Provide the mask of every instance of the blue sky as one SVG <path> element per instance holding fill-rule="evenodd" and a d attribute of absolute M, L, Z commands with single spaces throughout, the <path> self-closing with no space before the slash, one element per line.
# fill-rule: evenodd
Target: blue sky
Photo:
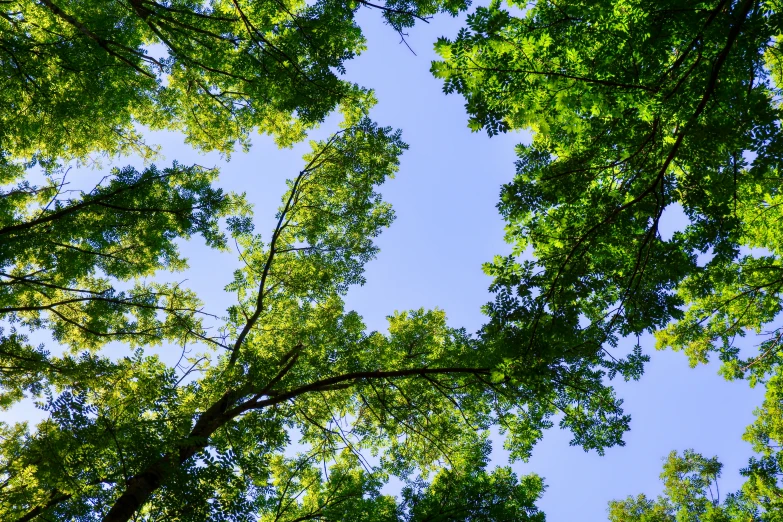
<path fill-rule="evenodd" d="M 433 42 L 440 36 L 454 36 L 463 23 L 444 16 L 410 30 L 407 41 L 418 55 L 414 56 L 391 28 L 383 25 L 379 13 L 363 10 L 359 18 L 368 40 L 368 51 L 348 64 L 348 79 L 376 90 L 379 103 L 370 116 L 382 124 L 400 128 L 411 149 L 404 155 L 399 175 L 381 190 L 397 211 L 397 221 L 379 238 L 380 256 L 367 267 L 367 284 L 349 291 L 347 307 L 358 311 L 371 329 L 385 329 L 385 317 L 396 310 L 437 307 L 446 310 L 451 325 L 476 330 L 484 322 L 479 307 L 491 298 L 486 290 L 491 280 L 482 273 L 481 264 L 511 250 L 503 241 L 503 223 L 495 208 L 501 184 L 513 178 L 514 145 L 529 138 L 523 134 L 508 134 L 492 138 L 469 131 L 461 97 L 443 95 L 440 83 L 429 74 Z M 643 339 L 643 347 L 653 358 L 640 382 L 618 384 L 618 391 L 633 419 L 625 447 L 609 449 L 604 457 L 569 446 L 569 433 L 551 429 L 536 449 L 530 462 L 513 464 L 518 473 L 534 472 L 544 476 L 549 487 L 540 505 L 550 521 L 605 521 L 607 501 L 642 492 L 654 496 L 663 489 L 658 479 L 663 459 L 669 451 L 693 448 L 707 456 L 718 455 L 726 465 L 720 491 L 731 492 L 742 482 L 738 472 L 750 455 L 750 446 L 740 440 L 746 425 L 752 421 L 752 409 L 761 402 L 762 390 L 750 390 L 745 382 L 729 383 L 718 376 L 715 364 L 690 370 L 682 353 L 654 352 L 651 339 Z M 199 155 L 183 145 L 180 136 L 158 133 L 148 135 L 149 140 L 160 144 L 166 160 L 157 162 L 162 166 L 174 161 L 221 167 L 221 187 L 246 193 L 255 206 L 257 230 L 269 230 L 287 179 L 295 175 L 302 164 L 300 159 L 307 145 L 281 151 L 266 137 L 256 137 L 250 154 L 236 153 L 228 164 L 215 154 Z M 237 265 L 236 255 L 209 252 L 196 240 L 182 246 L 191 263 L 190 271 L 172 276 L 199 292 L 209 312 L 223 313 L 231 298 L 222 290 Z M 664 225 L 671 231 L 683 225 L 681 214 L 667 214 Z M 505 464 L 505 456 L 498 440 L 493 463 Z M 335 128 L 336 120 L 328 122 L 315 134 L 322 136 Z M 27 416 L 19 407 L 4 420 Z"/>

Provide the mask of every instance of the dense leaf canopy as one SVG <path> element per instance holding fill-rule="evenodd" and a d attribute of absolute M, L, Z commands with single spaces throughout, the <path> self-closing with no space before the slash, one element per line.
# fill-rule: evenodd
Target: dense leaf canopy
<path fill-rule="evenodd" d="M 656 333 L 660 346 L 685 351 L 693 365 L 718 355 L 726 378 L 765 384 L 768 396 L 746 436 L 759 454 L 745 469 L 746 486 L 724 499 L 710 495 L 722 466 L 694 452 L 671 455 L 664 468 L 665 496 L 654 501 L 642 496 L 611 504 L 612 520 L 779 520 L 781 498 L 783 379 L 780 186 L 781 8 L 775 1 L 537 1 L 511 14 L 498 1 L 476 9 L 455 39 L 439 39 L 433 71 L 448 92 L 464 95 L 471 128 L 494 134 L 513 129 L 532 129 L 532 143 L 518 146 L 517 176 L 503 188 L 499 206 L 515 253 L 486 265 L 496 299 L 485 306 L 487 324 L 474 334 L 448 325 L 443 310 L 390 311 L 387 332 L 369 332 L 358 314 L 344 309 L 342 298 L 377 252 L 375 238 L 395 217 L 377 189 L 398 170 L 403 134 L 369 119 L 374 93 L 340 78 L 345 62 L 363 50 L 364 38 L 354 19 L 358 8 L 375 8 L 398 33 L 433 14 L 464 11 L 466 2 L 394 0 L 381 5 L 360 0 L 164 2 L 142 0 L 108 3 L 16 1 L 2 3 L 0 22 L 0 320 L 0 408 L 32 397 L 47 416 L 37 426 L 0 424 L 0 519 L 5 520 L 255 520 L 274 521 L 331 520 L 544 520 L 535 503 L 545 488 L 538 476 L 517 477 L 508 467 L 488 469 L 490 428 L 498 426 L 514 459 L 527 459 L 545 430 L 558 421 L 586 451 L 620 445 L 630 422 L 609 381 L 639 379 L 647 359 L 636 339 L 647 331 Z M 312 147 L 291 175 L 272 230 L 258 233 L 245 197 L 213 188 L 217 171 L 174 163 L 170 168 L 115 169 L 90 190 L 68 191 L 66 164 L 121 154 L 155 155 L 141 128 L 179 130 L 195 148 L 229 153 L 255 130 L 273 135 L 282 146 L 298 141 L 336 109 L 344 116 L 338 130 Z M 237 300 L 222 317 L 207 316 L 193 291 L 154 279 L 155 273 L 185 268 L 177 241 L 198 235 L 213 249 L 235 248 L 242 264 L 228 287 Z M 688 225 L 669 239 L 659 231 L 667 210 L 678 207 L 688 216 Z M 762 336 L 758 353 L 741 352 L 736 341 L 750 330 Z M 180 363 L 168 366 L 150 347 L 182 351 Z M 392 476 L 405 484 L 397 498 L 381 491 Z M 35 346 L 30 339 L 39 330 L 50 332 L 54 343 Z M 42 166 L 42 182 L 32 183 L 34 166 Z M 291 438 L 301 436 L 301 452 L 292 451 Z"/>
<path fill-rule="evenodd" d="M 436 47 L 443 61 L 433 63 L 433 73 L 444 81 L 444 91 L 464 95 L 472 128 L 493 134 L 520 127 L 533 130 L 532 143 L 519 146 L 516 179 L 503 188 L 499 208 L 508 221 L 507 236 L 519 254 L 532 253 L 533 260 L 499 259 L 487 267 L 501 289 L 501 298 L 487 310 L 495 323 L 511 322 L 531 346 L 539 343 L 568 352 L 581 349 L 613 370 L 636 377 L 644 357 L 636 350 L 624 361 L 607 360 L 606 347 L 648 331 L 656 333 L 659 347 L 685 351 L 693 366 L 718 355 L 725 378 L 767 384 L 767 399 L 745 436 L 763 456 L 744 471 L 750 478 L 743 493 L 759 507 L 762 519 L 778 520 L 781 464 L 779 419 L 783 352 L 780 347 L 781 277 L 781 112 L 781 5 L 773 1 L 660 2 L 546 1 L 525 6 L 524 16 L 513 16 L 497 2 L 468 16 L 468 26 L 453 40 L 441 39 Z M 738 513 L 710 518 L 699 508 L 685 506 L 669 492 L 673 503 L 646 504 L 644 499 L 612 508 L 616 520 L 754 520 Z M 661 221 L 671 208 L 680 208 L 688 220 L 671 238 L 661 236 Z M 740 350 L 740 339 L 750 332 L 761 338 L 756 353 Z M 683 460 L 694 474 L 699 468 L 691 454 Z M 579 334 L 565 336 L 562 321 Z M 692 514 L 674 516 L 672 509 Z"/>
<path fill-rule="evenodd" d="M 251 130 L 273 134 L 284 145 L 303 138 L 303 133 L 318 123 L 339 104 L 364 109 L 369 108 L 367 90 L 339 78 L 346 62 L 364 49 L 364 38 L 354 19 L 358 8 L 377 8 L 393 28 L 400 31 L 419 20 L 439 12 L 457 13 L 466 4 L 451 0 L 395 0 L 382 6 L 355 0 L 328 0 L 308 3 L 298 0 L 271 0 L 267 1 L 219 0 L 209 2 L 136 0 L 112 2 L 14 0 L 3 4 L 0 20 L 0 108 L 0 140 L 4 156 L 52 161 L 65 157 L 83 159 L 94 153 L 136 152 L 148 155 L 152 152 L 142 139 L 138 128 L 181 130 L 196 148 L 230 152 L 237 142 L 247 146 Z"/>

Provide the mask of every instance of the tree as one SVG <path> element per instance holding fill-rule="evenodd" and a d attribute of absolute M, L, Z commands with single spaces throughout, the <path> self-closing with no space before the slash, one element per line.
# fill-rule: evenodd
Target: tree
<path fill-rule="evenodd" d="M 779 246 L 771 236 L 777 220 L 779 120 L 775 33 L 780 15 L 765 4 L 718 2 L 714 5 L 585 3 L 539 2 L 520 19 L 497 7 L 478 9 L 454 43 L 443 39 L 437 45 L 445 61 L 433 64 L 434 73 L 444 78 L 446 91 L 464 93 L 473 126 L 493 132 L 526 126 L 536 130 L 532 144 L 520 147 L 516 181 L 504 187 L 500 209 L 509 221 L 508 236 L 520 254 L 529 247 L 536 255 L 535 269 L 498 262 L 492 270 L 521 272 L 524 286 L 541 289 L 540 301 L 553 308 L 577 308 L 603 336 L 636 334 L 683 319 L 661 336 L 661 343 L 688 350 L 694 361 L 704 360 L 712 345 L 707 341 L 724 336 L 727 342 L 719 350 L 727 360 L 736 358 L 728 339 L 745 327 L 770 323 L 777 311 L 772 304 L 729 328 L 720 328 L 762 296 L 751 292 L 722 306 L 719 300 L 744 285 L 766 289 L 770 304 L 777 301 L 777 281 L 770 276 Z M 691 223 L 668 241 L 660 237 L 658 225 L 666 208 L 680 204 Z M 769 250 L 773 256 L 744 256 L 739 247 Z M 688 303 L 687 317 L 680 309 Z"/>
<path fill-rule="evenodd" d="M 173 518 L 189 520 L 356 518 L 360 512 L 382 520 L 453 520 L 471 516 L 478 520 L 541 520 L 534 503 L 544 488 L 535 476 L 518 479 L 507 468 L 486 472 L 489 427 L 501 422 L 516 456 L 525 457 L 549 423 L 550 402 L 565 409 L 579 440 L 587 447 L 604 448 L 628 423 L 617 402 L 604 387 L 597 398 L 574 384 L 590 378 L 589 368 L 548 361 L 556 381 L 541 373 L 543 353 L 534 369 L 505 372 L 514 349 L 446 325 L 444 312 L 419 310 L 391 315 L 388 333 L 367 332 L 357 313 L 344 311 L 340 297 L 350 285 L 362 282 L 362 266 L 377 252 L 372 240 L 394 215 L 374 189 L 396 170 L 399 155 L 406 147 L 398 133 L 350 112 L 342 129 L 325 142 L 316 143 L 283 198 L 276 227 L 266 239 L 254 233 L 249 209 L 240 196 L 222 193 L 209 186 L 215 172 L 175 165 L 171 169 L 117 170 L 90 192 L 76 195 L 24 182 L 4 193 L 2 314 L 11 327 L 2 337 L 3 407 L 8 407 L 25 395 L 36 397 L 49 416 L 32 430 L 24 424 L 1 427 L 2 519 L 119 520 Z M 201 304 L 193 293 L 172 285 L 132 283 L 156 270 L 183 266 L 173 240 L 198 233 L 215 248 L 223 248 L 229 234 L 238 244 L 243 265 L 230 287 L 238 297 L 217 335 L 204 327 Z M 187 357 L 188 369 L 181 373 L 144 349 L 160 343 L 201 351 Z M 48 328 L 63 348 L 31 347 L 23 331 Z M 378 491 L 391 474 L 410 481 L 400 502 Z M 285 452 L 293 430 L 300 432 L 309 451 L 296 457 Z M 111 341 L 128 347 L 127 355 L 112 358 L 100 352 Z M 373 448 L 378 459 L 374 465 L 363 459 L 367 448 Z"/>
<path fill-rule="evenodd" d="M 659 347 L 684 351 L 693 366 L 718 355 L 725 378 L 766 384 L 768 397 L 746 436 L 763 455 L 747 468 L 749 497 L 770 521 L 779 515 L 778 480 L 781 470 L 779 419 L 783 354 L 781 347 L 781 172 L 781 8 L 777 2 L 745 0 L 636 2 L 542 0 L 531 5 L 509 2 L 525 11 L 514 17 L 497 2 L 468 16 L 468 25 L 453 40 L 441 39 L 436 47 L 443 60 L 433 63 L 432 72 L 444 81 L 444 91 L 464 95 L 471 128 L 494 134 L 524 127 L 533 131 L 532 143 L 518 146 L 517 177 L 502 190 L 499 208 L 508 221 L 507 237 L 515 246 L 515 256 L 497 259 L 486 268 L 495 277 L 500 297 L 487 310 L 501 335 L 520 335 L 529 346 L 547 345 L 564 353 L 580 352 L 585 359 L 632 377 L 640 375 L 646 358 L 636 347 L 625 360 L 615 360 L 609 349 L 645 332 L 656 332 Z M 672 520 L 667 506 L 642 499 L 624 504 L 625 514 L 637 509 L 651 520 Z M 661 236 L 659 227 L 667 209 L 681 208 L 689 222 L 669 239 Z M 737 342 L 750 331 L 761 337 L 758 354 L 742 353 Z M 526 253 L 533 259 L 520 262 L 516 256 Z"/>
<path fill-rule="evenodd" d="M 340 78 L 345 63 L 364 49 L 364 38 L 353 17 L 361 6 L 380 10 L 388 24 L 399 32 L 441 11 L 454 15 L 467 4 L 459 0 L 396 0 L 384 5 L 361 1 L 324 0 L 309 4 L 301 0 L 265 2 L 234 0 L 195 2 L 184 0 L 131 0 L 111 3 L 62 0 L 16 0 L 3 3 L 0 13 L 0 102 L 0 156 L 10 163 L 22 159 L 48 163 L 75 158 L 84 160 L 93 154 L 139 153 L 149 157 L 155 151 L 143 142 L 138 125 L 153 129 L 169 129 L 183 132 L 194 147 L 231 153 L 237 142 L 246 147 L 252 130 L 273 134 L 282 145 L 298 141 L 338 105 L 366 111 L 371 104 L 369 91 Z"/>
<path fill-rule="evenodd" d="M 665 485 L 664 495 L 653 501 L 642 495 L 610 503 L 609 518 L 611 522 L 689 522 L 694 521 L 727 522 L 731 521 L 752 522 L 769 519 L 759 517 L 759 513 L 743 495 L 728 494 L 722 502 L 718 482 L 721 472 L 722 466 L 715 457 L 707 459 L 692 450 L 686 450 L 681 456 L 674 452 L 667 457 L 661 477 Z"/>

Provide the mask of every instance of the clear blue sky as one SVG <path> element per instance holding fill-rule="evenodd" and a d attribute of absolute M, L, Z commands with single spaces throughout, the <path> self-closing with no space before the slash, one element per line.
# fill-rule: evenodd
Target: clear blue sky
<path fill-rule="evenodd" d="M 510 134 L 492 138 L 469 131 L 461 97 L 442 95 L 441 86 L 429 73 L 433 42 L 440 36 L 454 36 L 462 23 L 442 16 L 411 30 L 407 39 L 417 56 L 399 43 L 399 36 L 382 22 L 379 13 L 365 10 L 359 17 L 368 40 L 369 51 L 348 64 L 348 79 L 375 89 L 380 102 L 371 115 L 380 124 L 401 128 L 410 148 L 403 158 L 400 173 L 382 189 L 384 197 L 394 205 L 398 220 L 379 238 L 380 256 L 367 267 L 367 285 L 351 290 L 346 305 L 358 311 L 371 329 L 385 329 L 385 317 L 394 311 L 423 307 L 445 309 L 452 325 L 475 330 L 483 323 L 480 306 L 488 300 L 489 279 L 481 272 L 481 264 L 510 249 L 503 241 L 503 223 L 495 208 L 500 186 L 514 175 L 514 145 L 528 138 L 523 134 Z M 742 483 L 738 473 L 750 455 L 750 447 L 740 439 L 746 425 L 752 421 L 752 409 L 761 402 L 762 390 L 750 390 L 745 382 L 729 383 L 717 375 L 715 365 L 690 370 L 683 354 L 653 351 L 650 338 L 642 343 L 653 358 L 640 382 L 618 385 L 619 393 L 633 419 L 625 447 L 609 449 L 604 457 L 569 446 L 569 433 L 550 429 L 529 463 L 514 464 L 517 473 L 534 472 L 544 476 L 549 487 L 540 505 L 552 522 L 605 520 L 607 501 L 642 492 L 655 497 L 663 488 L 658 479 L 663 458 L 672 450 L 694 448 L 707 456 L 718 455 L 726 466 L 720 490 L 730 492 Z M 149 134 L 149 139 L 162 145 L 166 165 L 172 160 L 221 167 L 221 185 L 230 190 L 246 192 L 255 205 L 258 231 L 269 230 L 286 180 L 299 170 L 305 145 L 279 152 L 268 138 L 256 137 L 250 154 L 237 153 L 227 165 L 216 155 L 198 155 L 183 145 L 177 135 Z M 222 291 L 237 263 L 234 255 L 208 252 L 196 240 L 182 247 L 192 263 L 188 273 L 172 276 L 198 291 L 211 312 L 222 313 L 231 297 Z M 5 421 L 34 414 L 28 405 L 3 416 Z M 682 226 L 681 216 L 671 212 L 664 225 L 671 230 Z M 494 463 L 505 464 L 505 456 L 497 440 Z M 333 120 L 316 133 L 321 137 L 335 128 Z"/>

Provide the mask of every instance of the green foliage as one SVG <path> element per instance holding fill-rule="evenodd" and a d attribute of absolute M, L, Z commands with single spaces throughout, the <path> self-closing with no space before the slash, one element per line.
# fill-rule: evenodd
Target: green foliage
<path fill-rule="evenodd" d="M 519 520 L 517 521 L 543 522 L 546 518 L 534 505 L 544 490 L 543 480 L 535 475 L 528 475 L 518 482 L 516 475 L 508 467 L 500 467 L 488 473 L 485 469 L 486 462 L 478 456 L 471 456 L 464 464 L 450 469 L 441 471 L 426 489 L 422 489 L 420 483 L 405 489 L 402 495 L 409 514 L 406 520 L 411 522 L 436 521 L 440 522 L 461 520 L 492 521 Z"/>
<path fill-rule="evenodd" d="M 251 131 L 273 134 L 281 145 L 304 139 L 304 132 L 320 123 L 338 104 L 350 110 L 367 110 L 373 101 L 369 91 L 340 78 L 346 63 L 364 49 L 364 38 L 354 18 L 358 9 L 364 6 L 381 10 L 386 21 L 398 32 L 438 12 L 456 13 L 467 6 L 463 0 L 394 0 L 385 5 L 353 0 L 324 0 L 308 3 L 303 0 L 262 1 L 226 0 L 195 2 L 187 0 L 135 0 L 111 3 L 64 0 L 16 0 L 4 3 L 0 11 L 0 90 L 0 153 L 10 160 L 33 159 L 48 163 L 65 158 L 85 159 L 92 154 L 138 153 L 149 157 L 155 150 L 145 143 L 136 125 L 184 132 L 188 142 L 197 148 L 231 153 L 237 142 L 246 148 Z"/>
<path fill-rule="evenodd" d="M 507 236 L 518 255 L 531 248 L 535 260 L 523 265 L 497 259 L 490 269 L 499 284 L 516 286 L 521 294 L 534 290 L 540 318 L 568 317 L 569 328 L 578 329 L 585 340 L 565 339 L 570 346 L 614 344 L 618 336 L 637 335 L 675 323 L 660 337 L 662 345 L 686 348 L 696 360 L 703 360 L 717 338 L 733 338 L 743 329 L 769 323 L 777 314 L 775 259 L 740 255 L 740 247 L 767 249 L 777 254 L 778 132 L 779 110 L 774 98 L 779 92 L 768 64 L 778 53 L 775 42 L 779 16 L 772 6 L 747 2 L 704 4 L 617 2 L 538 2 L 520 18 L 512 17 L 497 4 L 477 10 L 454 41 L 442 40 L 435 46 L 445 60 L 432 64 L 435 75 L 444 79 L 446 92 L 463 93 L 473 128 L 485 128 L 490 134 L 514 128 L 533 129 L 533 143 L 518 148 L 517 178 L 503 189 L 499 208 L 508 221 Z M 679 205 L 691 221 L 687 228 L 670 239 L 661 238 L 659 227 L 665 209 Z M 736 358 L 727 345 L 722 352 L 725 360 Z M 713 257 L 704 265 L 697 260 L 707 253 Z"/>
<path fill-rule="evenodd" d="M 373 240 L 394 219 L 390 206 L 382 200 L 377 187 L 397 171 L 400 154 L 407 148 L 399 133 L 359 116 L 325 141 L 313 142 L 302 169 L 289 182 L 270 236 L 256 233 L 244 198 L 211 189 L 213 171 L 175 166 L 168 170 L 117 170 L 91 192 L 71 197 L 55 179 L 42 189 L 23 183 L 7 192 L 4 222 L 3 316 L 12 327 L 2 337 L 2 405 L 7 408 L 30 396 L 47 417 L 35 427 L 2 425 L 0 519 L 29 521 L 39 516 L 67 520 L 159 520 L 303 520 L 544 520 L 534 504 L 544 489 L 538 476 L 517 478 L 508 468 L 487 469 L 489 427 L 502 422 L 515 457 L 526 457 L 558 405 L 568 413 L 566 422 L 584 446 L 601 448 L 615 441 L 603 437 L 602 399 L 573 393 L 565 383 L 509 366 L 515 362 L 481 339 L 449 326 L 440 310 L 397 312 L 390 316 L 388 332 L 368 332 L 357 313 L 344 310 L 341 298 L 351 285 L 363 283 L 363 266 L 378 252 Z M 208 333 L 197 297 L 186 290 L 141 279 L 163 269 L 184 268 L 174 240 L 198 233 L 214 248 L 226 247 L 219 221 L 223 219 L 244 264 L 228 287 L 238 300 L 228 311 L 218 332 Z M 23 332 L 47 328 L 64 349 L 61 353 L 30 345 Z M 146 349 L 159 344 L 183 347 L 183 364 L 171 367 Z M 381 494 L 380 488 L 394 475 L 407 485 L 401 500 Z M 112 340 L 132 349 L 110 358 L 101 349 Z M 292 456 L 291 437 L 301 436 L 302 452 Z M 551 370 L 569 380 L 568 367 Z"/>
<path fill-rule="evenodd" d="M 485 269 L 495 278 L 496 301 L 486 307 L 493 329 L 485 332 L 495 338 L 513 337 L 515 349 L 554 354 L 557 359 L 605 369 L 608 377 L 639 378 L 647 358 L 637 347 L 624 359 L 615 358 L 615 348 L 646 332 L 655 332 L 659 347 L 684 351 L 693 366 L 718 355 L 724 377 L 766 384 L 767 396 L 746 436 L 760 454 L 743 472 L 749 479 L 737 497 L 759 511 L 751 516 L 705 500 L 706 460 L 694 454 L 670 458 L 666 468 L 667 498 L 655 502 L 641 497 L 612 505 L 617 520 L 778 520 L 779 434 L 781 307 L 780 179 L 781 163 L 781 3 L 774 1 L 540 1 L 531 4 L 509 1 L 523 12 L 514 17 L 497 0 L 473 12 L 455 39 L 440 39 L 435 46 L 442 59 L 432 64 L 432 73 L 444 81 L 444 92 L 463 95 L 471 129 L 492 135 L 516 129 L 532 130 L 532 143 L 518 146 L 517 176 L 502 189 L 499 209 L 507 221 L 507 239 L 514 247 L 514 256 L 498 258 Z M 682 230 L 667 238 L 660 232 L 666 211 L 682 211 L 687 218 Z M 758 339 L 757 350 L 741 350 L 742 338 L 751 333 Z"/>
<path fill-rule="evenodd" d="M 655 500 L 650 500 L 644 495 L 629 497 L 623 501 L 614 501 L 610 503 L 609 518 L 611 522 L 754 522 L 777 519 L 760 516 L 758 510 L 742 495 L 730 494 L 721 502 L 718 484 L 722 466 L 715 457 L 708 459 L 692 450 L 685 450 L 681 456 L 674 451 L 667 458 L 660 476 L 665 485 L 664 495 Z"/>
<path fill-rule="evenodd" d="M 313 519 L 336 520 L 369 520 L 385 522 L 461 521 L 465 520 L 488 521 L 519 521 L 542 522 L 545 516 L 533 506 L 543 490 L 542 480 L 534 475 L 527 476 L 520 482 L 508 468 L 499 468 L 489 473 L 485 471 L 486 455 L 475 454 L 451 468 L 441 470 L 430 484 L 420 479 L 404 489 L 400 500 L 378 492 L 383 480 L 378 473 L 365 470 L 356 456 L 345 450 L 328 470 L 311 463 L 312 458 L 280 459 L 272 465 L 274 482 L 283 497 L 272 498 L 274 507 L 263 520 L 283 520 L 288 521 Z"/>
<path fill-rule="evenodd" d="M 212 188 L 215 171 L 176 165 L 162 171 L 152 166 L 140 173 L 130 168 L 115 170 L 87 193 L 73 194 L 66 189 L 65 171 L 60 179 L 50 178 L 48 184 L 38 187 L 24 181 L 0 193 L 0 313 L 12 327 L 6 336 L 0 332 L 0 358 L 2 362 L 0 404 L 6 408 L 29 391 L 37 395 L 48 386 L 65 386 L 78 381 L 88 387 L 106 377 L 107 365 L 83 350 L 96 351 L 110 341 L 121 341 L 132 347 L 171 341 L 182 342 L 201 332 L 200 303 L 193 293 L 176 285 L 141 280 L 161 269 L 178 270 L 186 267 L 174 241 L 199 233 L 211 247 L 224 248 L 226 239 L 218 227 L 218 219 L 242 207 L 242 198 Z M 53 356 L 46 348 L 29 346 L 26 336 L 15 329 L 49 329 L 58 342 L 72 352 Z"/>

